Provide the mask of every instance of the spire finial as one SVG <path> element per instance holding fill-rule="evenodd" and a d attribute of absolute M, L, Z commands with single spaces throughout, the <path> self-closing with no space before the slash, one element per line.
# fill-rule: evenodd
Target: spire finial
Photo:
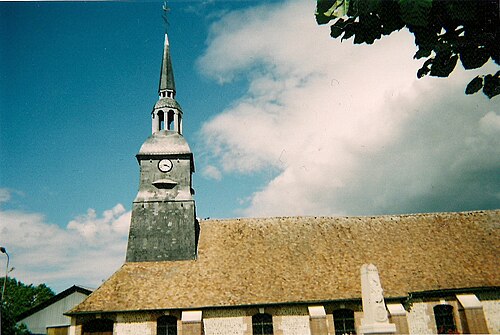
<path fill-rule="evenodd" d="M 163 12 L 162 17 L 164 21 L 165 25 L 165 32 L 167 32 L 167 29 L 169 25 L 168 18 L 168 13 L 170 12 L 170 8 L 168 6 L 167 1 L 164 1 L 162 8 Z"/>

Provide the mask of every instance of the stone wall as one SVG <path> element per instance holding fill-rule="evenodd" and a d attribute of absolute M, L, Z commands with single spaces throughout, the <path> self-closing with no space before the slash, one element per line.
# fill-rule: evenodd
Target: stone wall
<path fill-rule="evenodd" d="M 153 316 L 143 313 L 129 313 L 125 314 L 119 314 L 117 315 L 114 327 L 114 334 L 127 335 L 135 335 L 139 334 L 144 335 L 156 335 L 156 321 L 151 317 Z"/>
<path fill-rule="evenodd" d="M 410 312 L 407 314 L 408 326 L 410 334 L 436 334 L 436 329 L 434 321 L 431 317 L 431 313 L 429 310 L 430 307 L 428 303 L 420 302 L 418 303 L 413 303 Z"/>
<path fill-rule="evenodd" d="M 485 300 L 480 303 L 482 303 L 488 329 L 490 334 L 500 334 L 500 300 Z"/>
<path fill-rule="evenodd" d="M 252 316 L 258 313 L 266 313 L 272 315 L 274 335 L 335 335 L 334 328 L 333 311 L 337 309 L 346 308 L 354 310 L 355 326 L 358 334 L 363 315 L 360 304 L 354 303 L 345 304 L 329 303 L 324 306 L 318 305 L 312 306 L 300 305 L 257 307 L 250 307 L 200 310 L 201 315 L 196 323 L 191 320 L 180 319 L 182 315 L 193 313 L 194 311 L 147 312 L 127 313 L 121 313 L 97 316 L 115 321 L 113 335 L 156 335 L 156 319 L 166 313 L 176 317 L 178 321 L 178 335 L 252 335 Z M 408 332 L 400 326 L 397 333 L 424 334 L 436 334 L 437 330 L 433 307 L 439 304 L 450 304 L 453 308 L 458 333 L 466 333 L 470 325 L 466 324 L 481 319 L 480 316 L 469 315 L 465 319 L 464 308 L 460 303 L 449 296 L 446 300 L 442 299 L 421 300 L 413 302 L 410 311 L 406 312 L 400 308 L 400 313 L 391 316 L 392 323 L 407 321 Z M 500 333 L 500 300 L 481 300 L 482 308 L 487 325 L 489 333 Z M 91 319 L 87 316 L 73 318 L 69 335 L 81 335 L 81 325 Z M 481 309 L 471 310 L 478 313 Z M 402 318 L 399 321 L 394 318 Z"/>

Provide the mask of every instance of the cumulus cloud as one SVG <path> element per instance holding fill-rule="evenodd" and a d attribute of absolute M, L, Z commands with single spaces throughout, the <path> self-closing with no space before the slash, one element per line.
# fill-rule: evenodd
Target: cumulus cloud
<path fill-rule="evenodd" d="M 328 27 L 318 27 L 313 19 L 314 4 L 298 0 L 228 13 L 212 26 L 207 49 L 198 64 L 202 72 L 223 84 L 242 78 L 248 81 L 248 91 L 226 110 L 204 124 L 201 133 L 208 156 L 206 165 L 218 166 L 223 173 L 238 173 L 251 174 L 270 168 L 277 173 L 251 195 L 249 203 L 242 213 L 249 216 L 292 215 L 371 214 L 393 212 L 451 210 L 498 207 L 499 199 L 491 189 L 499 188 L 500 153 L 498 143 L 497 113 L 498 105 L 481 95 L 465 96 L 462 90 L 473 74 L 457 70 L 447 79 L 426 78 L 418 81 L 415 73 L 421 64 L 411 58 L 416 51 L 411 34 L 403 31 L 384 38 L 371 46 L 352 45 L 351 41 L 342 42 L 329 38 Z"/>
<path fill-rule="evenodd" d="M 91 208 L 86 215 L 80 216 L 68 223 L 67 227 L 63 228 L 47 221 L 43 214 L 15 210 L 0 210 L 0 242 L 6 246 L 11 257 L 11 265 L 16 268 L 11 275 L 26 283 L 46 283 L 55 290 L 60 291 L 74 284 L 81 284 L 93 287 L 99 286 L 101 282 L 112 274 L 123 262 L 126 249 L 127 236 L 130 220 L 130 211 L 126 211 L 123 205 L 119 204 L 99 215 Z"/>
<path fill-rule="evenodd" d="M 206 165 L 203 170 L 203 176 L 204 176 L 209 179 L 217 180 L 221 180 L 222 176 L 222 175 L 219 169 L 216 167 L 212 165 Z"/>
<path fill-rule="evenodd" d="M 89 240 L 93 240 L 97 237 L 103 234 L 117 233 L 122 235 L 127 233 L 128 231 L 130 219 L 130 213 L 126 211 L 122 204 L 117 204 L 116 206 L 109 210 L 104 211 L 102 217 L 98 218 L 96 211 L 93 209 L 88 209 L 87 214 L 76 218 L 68 223 L 67 228 L 70 230 L 75 230 L 84 237 Z"/>

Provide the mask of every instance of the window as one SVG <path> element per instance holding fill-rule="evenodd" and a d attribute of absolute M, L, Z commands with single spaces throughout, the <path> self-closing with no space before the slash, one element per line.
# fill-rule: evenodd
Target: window
<path fill-rule="evenodd" d="M 172 316 L 162 316 L 157 319 L 157 335 L 177 335 L 177 318 Z"/>
<path fill-rule="evenodd" d="M 157 115 L 158 115 L 158 129 L 161 130 L 165 130 L 165 123 L 164 112 L 160 110 Z"/>
<path fill-rule="evenodd" d="M 434 307 L 434 313 L 438 334 L 452 334 L 456 333 L 456 328 L 454 320 L 453 307 L 450 305 L 441 304 Z"/>
<path fill-rule="evenodd" d="M 270 314 L 264 313 L 260 313 L 253 316 L 252 317 L 252 324 L 253 334 L 256 335 L 272 335 L 273 333 L 273 324 L 272 317 Z"/>
<path fill-rule="evenodd" d="M 355 326 L 354 311 L 349 309 L 339 309 L 333 311 L 334 326 L 336 335 L 352 335 L 356 334 Z"/>
<path fill-rule="evenodd" d="M 167 114 L 167 130 L 177 130 L 173 127 L 174 115 L 175 114 L 173 110 L 169 110 Z"/>
<path fill-rule="evenodd" d="M 113 321 L 108 319 L 95 319 L 87 321 L 83 325 L 83 334 L 86 335 L 112 335 L 113 333 Z"/>

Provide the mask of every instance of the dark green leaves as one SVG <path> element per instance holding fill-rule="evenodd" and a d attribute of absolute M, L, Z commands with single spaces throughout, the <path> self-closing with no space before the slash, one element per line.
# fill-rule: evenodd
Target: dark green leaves
<path fill-rule="evenodd" d="M 443 52 L 439 52 L 435 57 L 432 63 L 430 74 L 431 76 L 440 77 L 447 77 L 454 69 L 458 59 L 458 55 L 454 55 L 449 51 L 445 51 Z"/>
<path fill-rule="evenodd" d="M 316 14 L 316 20 L 318 24 L 325 24 L 332 20 L 345 15 L 347 13 L 349 5 L 349 0 L 317 0 Z"/>
<path fill-rule="evenodd" d="M 489 74 L 485 76 L 478 76 L 473 79 L 467 86 L 465 92 L 467 94 L 473 94 L 477 92 L 483 88 L 483 93 L 491 99 L 493 97 L 500 94 L 500 70 L 495 75 Z"/>
<path fill-rule="evenodd" d="M 461 50 L 460 55 L 460 59 L 464 68 L 467 69 L 473 69 L 478 68 L 484 65 L 490 57 L 487 51 L 484 47 L 478 47 L 475 46 L 471 47 L 466 47 Z"/>
<path fill-rule="evenodd" d="M 406 27 L 415 36 L 415 43 L 418 48 L 414 58 L 428 58 L 417 74 L 418 78 L 428 75 L 439 77 L 447 77 L 454 69 L 459 59 L 465 69 L 481 68 L 491 57 L 496 64 L 500 64 L 500 37 L 499 0 L 464 1 L 450 0 L 317 0 L 316 20 L 321 24 L 334 20 L 330 34 L 334 38 L 348 39 L 352 37 L 355 44 L 365 43 L 370 44 L 383 36 Z M 499 94 L 500 82 L 498 74 L 493 75 L 479 76 L 472 80 L 466 88 L 466 93 L 471 94 L 483 89 L 483 93 L 490 98 Z"/>
<path fill-rule="evenodd" d="M 500 94 L 500 71 L 499 71 L 494 75 L 489 74 L 485 76 L 484 81 L 483 93 L 489 97 L 490 99 L 495 96 L 499 94 Z"/>
<path fill-rule="evenodd" d="M 481 76 L 476 76 L 467 86 L 465 92 L 468 95 L 473 94 L 479 91 L 483 86 L 483 77 Z"/>
<path fill-rule="evenodd" d="M 425 27 L 428 23 L 428 20 L 430 16 L 430 12 L 432 7 L 432 0 L 399 0 L 400 10 L 401 16 L 404 22 L 408 25 Z"/>
<path fill-rule="evenodd" d="M 5 295 L 3 300 L 2 313 L 2 334 L 9 335 L 16 335 L 27 334 L 25 330 L 16 326 L 16 319 L 20 314 L 33 307 L 49 299 L 55 295 L 53 291 L 44 284 L 41 284 L 37 286 L 27 285 L 12 278 L 7 277 Z"/>

